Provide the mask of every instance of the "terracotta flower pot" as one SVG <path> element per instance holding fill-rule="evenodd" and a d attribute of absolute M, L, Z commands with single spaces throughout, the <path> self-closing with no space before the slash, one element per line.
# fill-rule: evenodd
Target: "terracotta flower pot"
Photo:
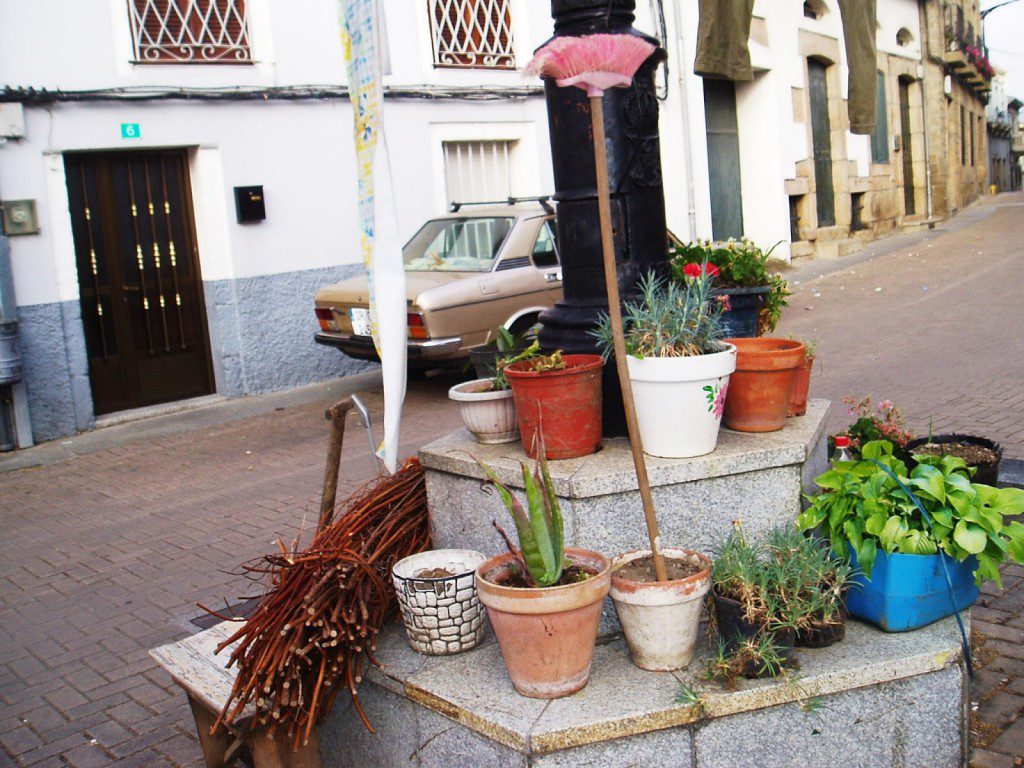
<path fill-rule="evenodd" d="M 524 451 L 531 458 L 536 458 L 536 447 L 539 443 L 538 430 L 542 433 L 546 459 L 553 460 L 575 458 L 596 452 L 601 443 L 602 431 L 602 405 L 601 370 L 604 364 L 603 358 L 597 355 L 564 355 L 566 368 L 562 370 L 539 372 L 528 370 L 528 362 L 517 363 L 505 369 L 514 397 Z"/>
<path fill-rule="evenodd" d="M 790 403 L 788 415 L 792 417 L 795 416 L 803 416 L 806 412 L 810 380 L 814 360 L 814 356 L 807 356 L 802 367 L 797 370 L 792 397 Z"/>
<path fill-rule="evenodd" d="M 571 562 L 594 575 L 582 582 L 545 588 L 520 588 L 505 586 L 501 583 L 518 571 L 512 554 L 504 553 L 486 561 L 477 568 L 477 586 L 480 599 L 485 606 L 514 687 L 522 695 L 533 698 L 552 699 L 569 695 L 583 688 L 588 680 L 603 602 L 610 585 L 610 561 L 601 554 L 580 548 L 566 548 L 565 556 Z"/>
<path fill-rule="evenodd" d="M 759 338 L 737 338 L 723 340 L 737 346 L 737 368 L 730 380 L 723 421 L 726 428 L 746 432 L 768 432 L 783 429 L 793 394 L 797 372 L 805 363 L 805 347 L 800 341 L 763 337 Z"/>
<path fill-rule="evenodd" d="M 644 582 L 630 580 L 616 574 L 617 569 L 636 559 L 651 555 L 649 550 L 640 550 L 623 554 L 614 559 L 610 591 L 634 664 L 643 670 L 666 671 L 680 669 L 688 665 L 694 656 L 703 599 L 710 588 L 712 563 L 707 557 L 687 550 L 664 548 L 660 551 L 666 559 L 696 561 L 703 569 L 688 578 L 673 579 L 663 582 Z"/>

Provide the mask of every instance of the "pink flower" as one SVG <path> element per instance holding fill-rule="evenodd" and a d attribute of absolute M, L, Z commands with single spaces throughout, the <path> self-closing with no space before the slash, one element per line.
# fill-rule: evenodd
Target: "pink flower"
<path fill-rule="evenodd" d="M 716 418 L 721 418 L 724 412 L 724 407 L 729 384 L 727 380 L 720 388 L 717 393 L 713 406 L 713 413 Z"/>

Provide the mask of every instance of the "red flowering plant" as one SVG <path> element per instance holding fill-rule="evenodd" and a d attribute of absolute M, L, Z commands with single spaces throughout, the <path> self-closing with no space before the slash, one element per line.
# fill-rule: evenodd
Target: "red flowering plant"
<path fill-rule="evenodd" d="M 702 263 L 707 274 L 715 279 L 716 288 L 724 289 L 768 286 L 770 290 L 765 295 L 759 323 L 759 333 L 771 332 L 776 327 L 783 307 L 787 305 L 786 297 L 790 295 L 786 281 L 779 275 L 771 262 L 771 255 L 774 247 L 767 252 L 745 238 L 739 240 L 731 239 L 722 244 L 703 241 L 674 245 L 669 248 L 671 273 L 676 280 L 683 281 L 691 280 L 701 275 Z M 728 300 L 722 297 L 723 311 L 730 311 Z"/>
<path fill-rule="evenodd" d="M 886 399 L 875 402 L 870 395 L 860 399 L 852 394 L 843 399 L 848 407 L 848 414 L 856 418 L 847 428 L 829 437 L 829 451 L 834 450 L 834 437 L 844 435 L 850 438 L 850 452 L 856 458 L 860 459 L 860 450 L 863 445 L 874 440 L 887 440 L 893 444 L 893 455 L 904 461 L 909 457 L 905 444 L 914 439 L 915 435 L 906 429 L 902 411 L 891 400 Z"/>

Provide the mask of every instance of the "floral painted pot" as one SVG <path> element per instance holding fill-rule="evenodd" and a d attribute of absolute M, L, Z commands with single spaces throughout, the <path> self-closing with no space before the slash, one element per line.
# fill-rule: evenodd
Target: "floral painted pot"
<path fill-rule="evenodd" d="M 627 365 L 632 386 L 641 440 L 645 452 L 653 456 L 672 458 L 684 458 L 709 454 L 715 449 L 729 389 L 730 375 L 736 370 L 736 346 L 723 343 L 721 352 L 689 357 L 663 358 L 638 358 L 627 355 Z"/>
<path fill-rule="evenodd" d="M 482 553 L 470 550 L 447 549 L 422 552 L 400 560 L 392 567 L 392 576 L 409 643 L 414 650 L 425 655 L 451 655 L 475 648 L 483 639 L 485 633 L 484 610 L 479 601 L 476 585 L 475 570 L 486 559 Z M 450 575 L 425 575 L 447 570 Z"/>

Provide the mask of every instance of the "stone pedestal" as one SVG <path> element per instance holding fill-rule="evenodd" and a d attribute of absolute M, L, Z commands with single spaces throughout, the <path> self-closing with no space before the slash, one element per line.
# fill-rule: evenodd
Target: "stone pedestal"
<path fill-rule="evenodd" d="M 827 468 L 825 421 L 829 401 L 811 400 L 805 416 L 788 420 L 784 430 L 763 434 L 738 433 L 722 428 L 717 449 L 707 456 L 690 459 L 661 459 L 648 456 L 648 472 L 660 526 L 662 546 L 686 548 L 708 553 L 723 539 L 736 519 L 742 521 L 746 534 L 753 539 L 775 526 L 792 522 L 800 511 L 801 493 L 812 486 L 811 480 Z M 498 496 L 481 490 L 485 475 L 475 458 L 492 468 L 503 482 L 521 493 L 522 481 L 519 462 L 527 460 L 519 444 L 478 445 L 466 430 L 461 430 L 424 447 L 419 456 L 427 471 L 427 486 L 435 548 L 473 548 L 492 556 L 506 549 L 491 523 L 495 521 L 514 534 L 512 520 Z M 627 439 L 606 439 L 600 452 L 587 457 L 549 463 L 564 518 L 567 545 L 590 548 L 609 556 L 648 546 L 641 500 Z"/>
<path fill-rule="evenodd" d="M 368 733 L 343 693 L 319 734 L 324 767 L 371 766 L 378 768 L 452 768 L 459 765 L 478 768 L 671 766 L 677 768 L 791 768 L 798 765 L 819 768 L 959 768 L 966 765 L 966 682 L 955 621 L 950 618 L 911 633 L 889 634 L 852 622 L 845 641 L 828 649 L 799 651 L 800 677 L 793 680 L 740 681 L 733 692 L 702 680 L 700 657 L 680 673 L 644 672 L 633 665 L 621 639 L 597 646 L 589 685 L 574 696 L 549 702 L 521 697 L 514 692 L 492 636 L 476 650 L 455 657 L 435 658 L 416 655 L 407 645 L 401 627 L 393 625 L 382 636 L 377 656 L 384 669 L 369 671 L 360 689 L 360 700 L 377 733 Z M 703 711 L 674 702 L 681 681 L 701 693 Z"/>

